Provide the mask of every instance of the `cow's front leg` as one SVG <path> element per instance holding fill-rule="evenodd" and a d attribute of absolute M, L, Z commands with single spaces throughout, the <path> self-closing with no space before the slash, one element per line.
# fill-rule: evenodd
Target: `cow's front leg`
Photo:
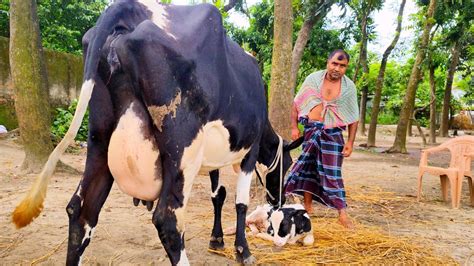
<path fill-rule="evenodd" d="M 93 155 L 88 155 L 85 172 L 83 178 L 79 184 L 77 189 L 66 208 L 69 218 L 69 235 L 67 257 L 66 265 L 78 265 L 85 249 L 89 244 L 98 221 L 99 213 L 109 193 L 113 183 L 113 179 L 107 166 L 107 159 L 106 154 L 97 154 Z M 94 148 L 89 146 L 89 149 L 94 153 Z"/>
<path fill-rule="evenodd" d="M 214 222 L 210 240 L 209 244 L 209 248 L 215 250 L 223 249 L 224 247 L 223 232 L 221 220 L 222 218 L 222 209 L 226 196 L 226 191 L 225 187 L 221 186 L 219 182 L 219 170 L 214 170 L 209 173 L 211 181 L 211 188 L 212 192 L 211 197 L 214 209 Z"/>
<path fill-rule="evenodd" d="M 251 264 L 255 263 L 255 258 L 251 254 L 249 250 L 247 241 L 245 236 L 246 220 L 246 215 L 248 207 L 249 201 L 249 195 L 252 176 L 252 171 L 246 171 L 243 169 L 239 174 L 236 195 L 236 202 L 237 224 L 235 243 L 236 255 L 237 261 L 241 263 L 247 264 Z"/>
<path fill-rule="evenodd" d="M 170 259 L 172 265 L 188 265 L 189 263 L 186 253 L 184 240 L 185 226 L 185 210 L 194 179 L 200 167 L 200 161 L 195 163 L 188 164 L 182 169 L 178 169 L 175 165 L 179 165 L 177 160 L 171 160 L 165 155 L 163 159 L 163 184 L 157 207 L 153 215 L 153 222 L 158 231 L 160 239 Z"/>

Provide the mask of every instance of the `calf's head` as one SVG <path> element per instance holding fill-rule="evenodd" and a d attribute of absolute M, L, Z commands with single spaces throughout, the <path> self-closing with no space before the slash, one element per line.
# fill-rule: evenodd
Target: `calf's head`
<path fill-rule="evenodd" d="M 310 218 L 305 209 L 296 209 L 293 207 L 286 207 L 272 210 L 269 214 L 270 225 L 267 233 L 273 235 L 273 241 L 276 246 L 282 246 L 286 244 L 290 239 L 302 234 L 307 233 L 311 231 L 311 223 Z"/>

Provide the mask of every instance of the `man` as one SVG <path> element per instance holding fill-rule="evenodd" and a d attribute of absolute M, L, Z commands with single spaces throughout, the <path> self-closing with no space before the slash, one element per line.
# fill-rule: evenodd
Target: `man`
<path fill-rule="evenodd" d="M 304 197 L 304 206 L 308 213 L 313 213 L 312 204 L 313 200 L 338 210 L 340 223 L 347 228 L 354 228 L 346 212 L 346 202 L 344 186 L 342 178 L 341 169 L 343 158 L 351 155 L 356 134 L 359 117 L 356 89 L 354 84 L 345 74 L 350 58 L 344 50 L 337 49 L 328 56 L 327 69 L 314 72 L 307 77 L 295 98 L 291 115 L 292 139 L 299 138 L 298 122 L 304 126 L 304 139 L 302 153 L 291 170 L 287 180 L 285 194 L 295 194 Z M 345 144 L 342 131 L 348 128 L 348 139 Z"/>

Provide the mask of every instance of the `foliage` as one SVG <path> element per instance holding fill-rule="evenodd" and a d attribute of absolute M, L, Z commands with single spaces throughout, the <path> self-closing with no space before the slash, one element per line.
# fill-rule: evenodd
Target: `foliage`
<path fill-rule="evenodd" d="M 249 8 L 249 12 L 250 18 L 250 27 L 247 29 L 240 29 L 230 24 L 225 25 L 231 38 L 255 56 L 260 66 L 263 75 L 264 81 L 268 84 L 270 80 L 272 51 L 273 43 L 273 0 L 264 0 Z M 301 84 L 306 76 L 315 70 L 324 68 L 328 54 L 335 48 L 347 48 L 346 42 L 340 39 L 342 33 L 338 30 L 326 30 L 324 22 L 320 22 L 311 30 L 310 40 L 304 52 L 297 82 L 297 84 Z M 304 15 L 307 8 L 304 1 L 293 1 L 294 19 L 293 41 L 296 41 L 297 35 L 303 23 Z"/>
<path fill-rule="evenodd" d="M 9 11 L 8 13 L 9 7 L 9 0 L 0 0 L 0 36 L 7 37 L 9 36 Z"/>
<path fill-rule="evenodd" d="M 59 51 L 81 54 L 82 48 L 81 40 L 86 31 L 93 26 L 108 2 L 107 0 L 70 0 L 66 1 L 54 0 L 38 0 L 38 14 L 43 47 Z M 9 37 L 9 20 L 8 16 L 9 6 L 9 0 L 0 0 L 0 36 Z"/>
<path fill-rule="evenodd" d="M 60 108 L 56 108 L 56 114 L 53 121 L 51 128 L 52 133 L 56 139 L 62 139 L 65 135 L 72 121 L 77 105 L 78 101 L 74 99 L 67 109 Z M 82 141 L 86 141 L 88 136 L 88 129 L 89 111 L 87 111 L 85 115 L 76 137 L 76 140 Z"/>

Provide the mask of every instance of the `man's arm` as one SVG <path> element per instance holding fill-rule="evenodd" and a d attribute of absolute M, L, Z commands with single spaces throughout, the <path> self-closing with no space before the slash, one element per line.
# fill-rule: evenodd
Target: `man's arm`
<path fill-rule="evenodd" d="M 356 135 L 358 126 L 358 121 L 348 125 L 348 139 L 345 145 L 344 146 L 342 153 L 344 157 L 349 157 L 352 153 L 353 149 L 353 145 L 355 140 Z"/>
<path fill-rule="evenodd" d="M 298 112 L 295 104 L 293 103 L 292 109 L 291 112 L 291 134 L 292 140 L 296 140 L 299 137 L 300 133 L 299 129 L 298 128 Z"/>

